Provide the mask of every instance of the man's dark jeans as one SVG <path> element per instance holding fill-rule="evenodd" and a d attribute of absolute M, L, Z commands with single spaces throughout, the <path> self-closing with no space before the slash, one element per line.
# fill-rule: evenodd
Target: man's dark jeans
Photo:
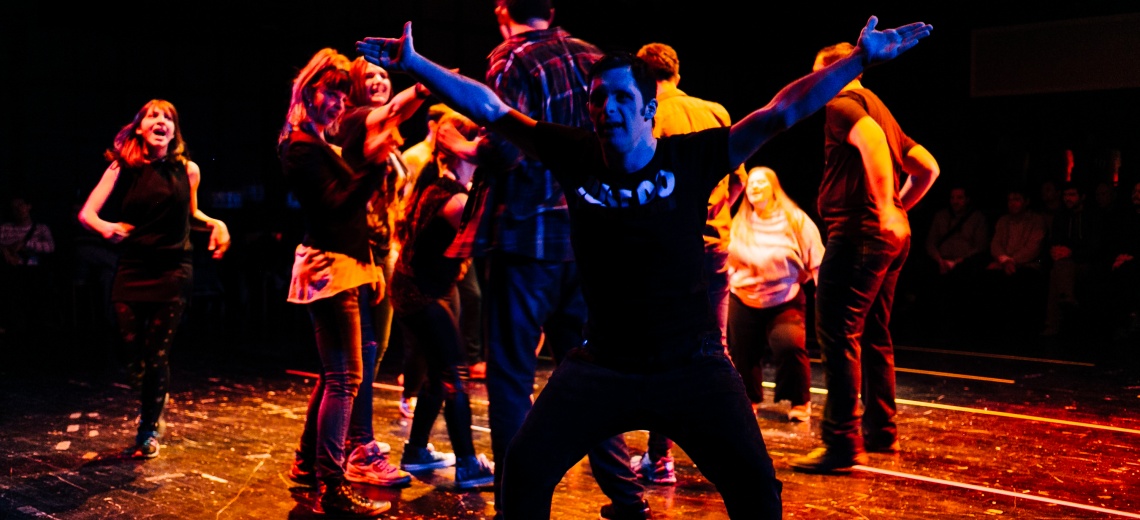
<path fill-rule="evenodd" d="M 585 302 L 582 296 L 578 271 L 575 263 L 543 261 L 507 254 L 496 254 L 488 259 L 484 303 L 486 307 L 487 361 L 486 383 L 488 394 L 492 449 L 496 463 L 495 473 L 496 507 L 500 507 L 502 468 L 501 462 L 506 456 L 509 445 L 531 410 L 537 364 L 536 348 L 542 335 L 556 362 L 560 362 L 567 352 L 582 345 L 587 314 Z M 640 503 L 644 489 L 629 466 L 628 449 L 619 431 L 611 439 L 598 439 L 589 452 L 592 473 L 603 493 L 618 506 L 625 506 Z"/>
<path fill-rule="evenodd" d="M 731 517 L 745 519 L 781 518 L 781 487 L 741 379 L 717 341 L 710 344 L 681 366 L 654 373 L 623 373 L 594 363 L 587 347 L 573 350 L 554 372 L 511 445 L 503 465 L 502 501 L 505 520 L 549 518 L 553 491 L 566 472 L 599 443 L 627 431 L 648 429 L 666 435 L 687 453 L 707 479 L 716 486 Z"/>
<path fill-rule="evenodd" d="M 868 436 L 867 441 L 878 445 L 889 444 L 896 439 L 895 371 L 893 345 L 888 327 L 898 276 L 909 252 L 910 236 L 898 241 L 877 235 L 848 235 L 830 232 L 821 266 L 816 296 L 817 332 L 828 393 L 821 426 L 823 443 L 829 448 L 845 453 L 855 453 L 864 450 L 863 435 Z M 864 407 L 859 410 L 859 398 L 861 391 Z"/>

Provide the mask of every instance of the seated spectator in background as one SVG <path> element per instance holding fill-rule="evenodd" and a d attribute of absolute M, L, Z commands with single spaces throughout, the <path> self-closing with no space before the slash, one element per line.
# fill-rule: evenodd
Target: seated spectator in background
<path fill-rule="evenodd" d="M 1052 220 L 1057 213 L 1063 211 L 1063 205 L 1061 201 L 1061 195 L 1058 182 L 1052 179 L 1046 179 L 1039 187 L 1039 212 L 1045 218 L 1047 227 L 1051 228 L 1052 224 Z"/>
<path fill-rule="evenodd" d="M 1111 310 L 1114 343 L 1121 347 L 1140 344 L 1140 283 L 1140 180 L 1132 183 L 1129 210 L 1120 214 L 1120 218 L 1110 226 L 1109 253 L 1108 257 L 1112 261 L 1108 278 L 1109 300 L 1114 306 Z M 1134 358 L 1132 349 L 1119 352 Z"/>
<path fill-rule="evenodd" d="M 1046 220 L 1042 215 L 1028 208 L 1029 198 L 1027 193 L 1019 189 L 1012 189 L 1007 194 L 1007 213 L 998 218 L 990 245 L 991 260 L 983 277 L 984 287 L 990 287 L 988 293 L 994 297 L 980 301 L 985 308 L 982 316 L 992 320 L 986 330 L 1000 330 L 1008 334 L 1020 331 L 1037 330 L 1040 325 L 1039 317 L 1044 296 L 1044 271 L 1042 265 L 1042 254 L 1047 232 Z"/>
<path fill-rule="evenodd" d="M 1093 199 L 1093 205 L 1090 209 L 1100 212 L 1107 217 L 1120 209 L 1117 200 L 1117 191 L 1111 180 L 1105 179 L 1095 183 L 1092 191 Z"/>
<path fill-rule="evenodd" d="M 978 277 L 987 259 L 985 252 L 989 245 L 989 228 L 984 214 L 974 207 L 965 187 L 957 186 L 950 189 L 949 205 L 936 212 L 926 238 L 925 251 L 937 266 L 937 274 L 930 281 L 927 288 L 927 308 L 934 322 L 945 328 L 946 333 L 967 330 L 959 325 L 972 317 L 966 310 L 974 308 L 972 300 Z"/>
<path fill-rule="evenodd" d="M 1064 209 L 1054 216 L 1048 242 L 1049 277 L 1044 330 L 1041 335 L 1053 347 L 1059 335 L 1075 323 L 1084 321 L 1082 316 L 1088 316 L 1096 296 L 1097 283 L 1101 280 L 1098 263 L 1104 258 L 1103 221 L 1099 212 L 1086 209 L 1086 192 L 1084 186 L 1070 181 L 1062 186 L 1061 197 Z"/>
<path fill-rule="evenodd" d="M 1017 188 L 1007 193 L 1007 213 L 998 218 L 990 245 L 992 260 L 986 269 L 998 271 L 1011 276 L 1024 269 L 1040 269 L 1042 249 L 1048 230 L 1044 216 L 1028 208 L 1029 201 L 1026 193 Z"/>
<path fill-rule="evenodd" d="M 935 215 L 926 242 L 926 252 L 936 262 L 940 274 L 945 275 L 961 267 L 969 267 L 969 262 L 977 260 L 989 245 L 988 226 L 984 214 L 973 206 L 969 195 L 964 187 L 955 187 L 950 190 L 949 206 L 940 210 Z"/>
<path fill-rule="evenodd" d="M 34 330 L 35 326 L 42 323 L 50 296 L 51 283 L 50 274 L 42 264 L 48 255 L 54 252 L 55 246 L 51 231 L 46 224 L 34 222 L 31 215 L 32 206 L 27 199 L 19 196 L 9 201 L 10 220 L 0 224 L 0 250 L 3 254 L 2 274 L 0 281 L 4 294 L 0 326 L 5 331 L 21 332 L 27 329 Z"/>
<path fill-rule="evenodd" d="M 55 251 L 55 244 L 49 227 L 43 223 L 35 223 L 30 215 L 32 206 L 25 198 L 17 197 L 10 202 L 11 221 L 0 224 L 0 245 L 3 249 L 5 263 L 10 266 L 36 266 L 40 264 L 44 256 Z"/>

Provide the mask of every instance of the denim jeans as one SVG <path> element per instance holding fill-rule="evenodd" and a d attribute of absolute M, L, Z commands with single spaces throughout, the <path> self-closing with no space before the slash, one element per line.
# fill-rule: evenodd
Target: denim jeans
<path fill-rule="evenodd" d="M 477 266 L 483 263 L 482 262 L 469 261 L 467 273 L 457 282 L 457 286 L 460 303 L 458 317 L 460 333 L 465 357 L 461 360 L 461 364 L 470 365 L 485 361 L 483 345 L 482 286 L 484 282 Z"/>
<path fill-rule="evenodd" d="M 557 363 L 572 349 L 582 345 L 587 312 L 576 263 L 543 261 L 507 254 L 497 254 L 487 259 L 487 286 L 484 293 L 486 316 L 487 373 L 486 377 L 493 454 L 496 461 L 495 476 L 496 507 L 500 508 L 502 465 L 497 462 L 505 459 L 509 446 L 531 409 L 537 363 L 536 348 L 543 333 Z M 610 438 L 597 439 L 588 452 L 593 475 L 604 494 L 617 505 L 632 505 L 640 502 L 644 490 L 629 465 L 628 449 L 619 431 Z"/>
<path fill-rule="evenodd" d="M 828 448 L 850 453 L 863 450 L 863 437 L 877 444 L 893 443 L 897 435 L 894 419 L 896 411 L 894 355 L 889 323 L 898 276 L 906 260 L 910 246 L 909 236 L 899 241 L 876 235 L 845 236 L 841 233 L 830 233 L 820 268 L 818 288 L 816 292 L 817 332 L 828 393 L 821 428 L 822 441 Z M 859 409 L 859 394 L 862 393 L 863 411 Z"/>
<path fill-rule="evenodd" d="M 345 444 L 351 414 L 362 379 L 363 369 L 358 289 L 353 288 L 307 304 L 312 321 L 321 365 L 321 372 L 310 398 L 306 420 L 297 454 L 299 460 L 306 461 L 315 455 L 314 466 L 318 478 L 327 483 L 334 483 L 343 479 L 345 459 Z"/>
<path fill-rule="evenodd" d="M 689 455 L 703 475 L 718 489 L 731 518 L 764 519 L 781 517 L 781 487 L 741 380 L 723 350 L 712 341 L 686 364 L 660 373 L 634 374 L 619 372 L 595 363 L 587 346 L 572 351 L 555 370 L 514 439 L 503 463 L 502 506 L 505 520 L 549 518 L 553 491 L 566 472 L 600 442 L 628 431 L 643 429 L 658 432 L 673 440 Z"/>
<path fill-rule="evenodd" d="M 471 431 L 471 410 L 468 394 L 459 375 L 459 365 L 466 362 L 459 335 L 458 324 L 448 301 L 440 300 L 430 304 L 424 309 L 405 315 L 396 316 L 405 340 L 410 342 L 413 352 L 424 359 L 427 370 L 425 383 L 420 389 L 409 435 L 408 444 L 421 448 L 427 445 L 434 424 L 442 408 L 448 433 L 455 455 L 460 458 L 475 454 Z"/>
<path fill-rule="evenodd" d="M 386 294 L 376 306 L 371 304 L 373 293 L 369 285 L 362 285 L 359 289 L 360 313 L 362 345 L 362 381 L 352 409 L 346 448 L 350 449 L 374 441 L 373 420 L 373 385 L 379 364 L 387 351 L 393 319 L 393 311 L 390 298 Z M 383 266 L 385 281 L 391 280 L 394 255 L 389 255 Z"/>
<path fill-rule="evenodd" d="M 776 382 L 773 401 L 789 400 L 793 406 L 810 403 L 811 368 L 806 343 L 805 309 L 806 297 L 801 288 L 799 295 L 788 302 L 760 309 L 747 306 L 735 294 L 729 297 L 728 343 L 730 356 L 744 382 L 750 400 L 755 404 L 763 401 L 763 367 L 765 362 L 770 362 L 776 366 Z"/>

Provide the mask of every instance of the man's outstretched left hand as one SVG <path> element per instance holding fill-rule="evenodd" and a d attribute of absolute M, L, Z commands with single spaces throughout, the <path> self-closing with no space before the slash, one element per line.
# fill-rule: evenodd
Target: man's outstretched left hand
<path fill-rule="evenodd" d="M 871 16 L 860 34 L 857 46 L 864 52 L 864 64 L 868 66 L 890 60 L 916 45 L 920 39 L 924 38 L 930 34 L 933 26 L 922 22 L 916 22 L 893 29 L 888 29 L 880 31 L 875 29 L 879 19 L 875 16 Z"/>

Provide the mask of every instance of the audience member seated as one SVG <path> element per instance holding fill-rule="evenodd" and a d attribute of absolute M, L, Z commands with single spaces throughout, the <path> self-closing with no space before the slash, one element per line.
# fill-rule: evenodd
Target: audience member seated
<path fill-rule="evenodd" d="M 3 254 L 0 282 L 4 294 L 0 308 L 0 327 L 4 332 L 19 335 L 31 332 L 47 323 L 47 314 L 52 298 L 52 274 L 44 264 L 50 254 L 55 251 L 55 244 L 50 229 L 46 224 L 34 222 L 31 213 L 32 205 L 26 198 L 18 196 L 10 200 L 10 220 L 0 224 L 0 250 Z"/>
<path fill-rule="evenodd" d="M 933 313 L 930 317 L 943 328 L 942 333 L 953 336 L 955 332 L 973 329 L 962 325 L 977 317 L 968 309 L 973 309 L 978 279 L 988 259 L 985 253 L 989 245 L 989 228 L 985 215 L 973 205 L 966 187 L 956 186 L 949 191 L 949 204 L 935 213 L 925 244 L 926 253 L 935 264 L 937 271 L 927 285 L 925 309 Z"/>
<path fill-rule="evenodd" d="M 1053 219 L 1056 214 L 1062 211 L 1064 206 L 1061 201 L 1061 195 L 1058 181 L 1051 179 L 1046 179 L 1039 186 L 1038 204 L 1039 212 L 1046 220 L 1047 228 L 1051 229 Z"/>
<path fill-rule="evenodd" d="M 1112 261 L 1108 278 L 1109 296 L 1106 301 L 1112 302 L 1113 307 L 1110 311 L 1110 317 L 1113 328 L 1112 342 L 1117 346 L 1119 354 L 1126 354 L 1126 358 L 1134 358 L 1134 347 L 1140 344 L 1140 179 L 1132 184 L 1128 211 L 1119 213 L 1119 220 L 1114 220 L 1109 228 L 1109 257 Z"/>
<path fill-rule="evenodd" d="M 1054 216 L 1048 242 L 1048 260 L 1050 265 L 1044 329 L 1041 334 L 1048 348 L 1060 347 L 1063 339 L 1062 334 L 1082 330 L 1081 337 L 1089 340 L 1098 332 L 1080 325 L 1093 325 L 1090 320 L 1103 274 L 1099 263 L 1105 258 L 1103 220 L 1100 213 L 1086 207 L 1086 188 L 1079 183 L 1069 182 L 1062 185 L 1061 196 L 1064 209 Z"/>
<path fill-rule="evenodd" d="M 1029 208 L 1029 196 L 1025 191 L 1015 188 L 1007 192 L 1007 212 L 998 218 L 990 245 L 991 260 L 981 278 L 986 297 L 977 298 L 983 311 L 981 315 L 984 320 L 980 329 L 998 331 L 998 340 L 1016 339 L 1027 332 L 1040 330 L 1045 292 L 1045 276 L 1042 264 L 1042 254 L 1047 232 L 1046 220 L 1041 214 Z"/>

